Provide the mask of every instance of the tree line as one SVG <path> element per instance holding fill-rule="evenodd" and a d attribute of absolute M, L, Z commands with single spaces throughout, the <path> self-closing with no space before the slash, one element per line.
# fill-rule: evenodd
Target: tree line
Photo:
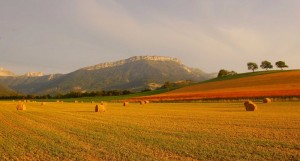
<path fill-rule="evenodd" d="M 228 76 L 230 75 L 234 75 L 238 73 L 234 71 L 230 71 L 223 69 L 221 69 L 218 74 L 218 77 Z M 266 60 L 265 60 L 263 61 L 262 61 L 260 66 L 262 69 L 266 69 L 266 70 L 270 69 L 274 68 L 273 67 L 272 63 Z M 252 70 L 254 72 L 258 69 L 258 65 L 254 62 L 248 62 L 247 64 L 248 70 Z M 283 61 L 277 61 L 275 64 L 276 66 L 282 70 L 284 69 L 282 68 L 288 68 L 288 65 Z"/>
<path fill-rule="evenodd" d="M 274 68 L 273 67 L 273 66 L 270 61 L 264 60 L 266 61 L 262 61 L 260 66 L 262 69 L 266 69 L 266 70 Z M 258 69 L 258 65 L 256 63 L 252 62 L 248 62 L 247 64 L 248 68 L 248 70 L 252 70 L 253 72 Z M 287 66 L 286 63 L 283 61 L 278 61 L 274 64 L 278 67 L 276 68 L 281 68 L 279 69 L 283 70 L 283 68 L 288 68 L 288 64 Z"/>
<path fill-rule="evenodd" d="M 127 90 L 112 90 L 104 91 L 106 90 L 102 90 L 100 91 L 83 92 L 79 91 L 71 91 L 68 93 L 64 94 L 58 93 L 50 95 L 51 94 L 39 95 L 22 95 L 4 96 L 0 97 L 0 99 L 53 99 L 72 98 L 76 98 L 87 97 L 106 96 L 119 96 L 124 95 L 133 94 L 134 92 Z"/>

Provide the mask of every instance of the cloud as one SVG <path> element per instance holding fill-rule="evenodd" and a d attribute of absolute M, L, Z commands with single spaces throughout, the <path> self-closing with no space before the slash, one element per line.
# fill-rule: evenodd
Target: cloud
<path fill-rule="evenodd" d="M 28 61 L 23 60 L 24 66 L 28 63 L 39 66 L 39 62 L 47 60 L 46 64 L 57 72 L 61 68 L 65 72 L 74 70 L 78 68 L 98 63 L 126 58 L 135 55 L 162 55 L 180 58 L 186 64 L 193 67 L 197 67 L 209 72 L 214 72 L 222 68 L 228 68 L 239 71 L 245 71 L 244 67 L 247 61 L 254 61 L 283 59 L 296 68 L 300 68 L 295 58 L 299 57 L 300 29 L 300 2 L 296 0 L 283 1 L 279 0 L 267 0 L 263 1 L 257 0 L 250 1 L 238 0 L 219 1 L 215 0 L 193 0 L 188 3 L 178 0 L 167 0 L 163 1 L 155 0 L 148 1 L 130 0 L 85 0 L 40 2 L 41 9 L 36 9 L 37 2 L 29 0 L 17 6 L 20 2 L 12 0 L 6 3 L 0 2 L 0 18 L 5 21 L 0 22 L 0 34 L 2 45 L 0 51 L 3 55 L 4 60 L 12 62 L 14 57 L 35 59 Z M 57 58 L 64 54 L 64 58 Z M 10 7 L 1 7 L 6 5 Z"/>

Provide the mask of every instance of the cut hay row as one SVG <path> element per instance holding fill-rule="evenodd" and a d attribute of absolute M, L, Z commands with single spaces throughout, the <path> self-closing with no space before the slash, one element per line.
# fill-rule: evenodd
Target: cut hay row
<path fill-rule="evenodd" d="M 17 110 L 26 110 L 26 107 L 24 103 L 22 102 L 18 102 L 17 106 L 16 107 Z"/>
<path fill-rule="evenodd" d="M 123 106 L 128 106 L 129 104 L 129 102 L 125 102 L 127 101 L 123 102 Z"/>
<path fill-rule="evenodd" d="M 271 99 L 269 98 L 264 98 L 263 101 L 263 103 L 270 103 L 271 101 Z"/>
<path fill-rule="evenodd" d="M 138 102 L 142 105 L 146 103 L 144 101 L 140 101 Z"/>
<path fill-rule="evenodd" d="M 147 104 L 151 103 L 147 100 L 140 100 L 139 102 L 138 100 L 139 104 L 144 105 L 142 104 Z"/>
<path fill-rule="evenodd" d="M 95 108 L 95 112 L 99 112 L 102 113 L 106 111 L 106 109 L 104 105 L 96 105 Z"/>
<path fill-rule="evenodd" d="M 254 102 L 248 100 L 244 102 L 244 104 L 246 111 L 255 111 L 259 108 L 258 107 Z M 106 111 L 106 109 L 107 103 L 106 103 L 102 101 L 101 102 L 98 106 L 98 103 L 95 107 L 95 112 L 101 112 L 101 113 Z M 19 101 L 16 107 L 17 110 L 26 110 L 26 107 L 24 103 L 20 101 Z M 139 102 L 141 105 L 149 103 L 149 101 L 139 101 Z M 129 102 L 125 101 L 124 103 L 123 101 L 123 106 L 128 106 L 129 104 Z M 265 100 L 264 98 L 264 103 L 266 102 L 270 102 L 271 99 L 267 98 Z M 45 105 L 47 103 L 43 102 L 42 101 L 41 105 Z"/>
<path fill-rule="evenodd" d="M 246 101 L 245 100 L 244 105 L 246 109 L 246 111 L 254 111 L 258 109 L 256 104 L 251 101 Z"/>

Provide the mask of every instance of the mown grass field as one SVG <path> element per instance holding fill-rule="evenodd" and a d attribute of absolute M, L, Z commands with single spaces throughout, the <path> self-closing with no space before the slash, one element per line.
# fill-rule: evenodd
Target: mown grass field
<path fill-rule="evenodd" d="M 109 103 L 105 113 L 94 113 L 94 103 L 48 103 L 43 106 L 39 103 L 26 103 L 27 111 L 16 111 L 16 102 L 0 102 L 0 160 L 300 160 L 300 102 L 288 102 L 265 104 L 258 103 L 259 110 L 255 112 L 246 112 L 242 103 L 162 103 L 152 103 L 144 105 L 132 104 L 125 108 L 119 103 Z"/>
<path fill-rule="evenodd" d="M 293 71 L 287 71 L 279 72 L 277 71 L 267 72 L 249 73 L 226 77 L 218 79 L 215 79 L 194 85 L 189 86 L 178 89 L 165 93 L 158 94 L 156 95 L 146 96 L 136 99 L 146 99 L 155 101 L 166 100 L 193 100 L 211 98 L 244 98 L 267 97 L 285 97 L 300 96 L 300 70 L 295 70 Z"/>

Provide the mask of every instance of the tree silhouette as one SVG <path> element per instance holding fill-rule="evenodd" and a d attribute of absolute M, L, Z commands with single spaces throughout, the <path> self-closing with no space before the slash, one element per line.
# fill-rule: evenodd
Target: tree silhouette
<path fill-rule="evenodd" d="M 285 63 L 284 61 L 279 61 L 274 64 L 279 68 L 281 68 L 282 71 L 284 69 L 282 68 L 287 68 L 288 67 Z"/>
<path fill-rule="evenodd" d="M 260 66 L 262 69 L 267 69 L 265 70 L 272 69 L 273 68 L 273 64 L 272 66 L 271 62 L 265 60 L 264 62 L 263 60 Z"/>
<path fill-rule="evenodd" d="M 253 72 L 258 69 L 258 65 L 256 63 L 252 62 L 248 62 L 247 64 L 248 68 L 248 70 L 252 70 Z"/>

